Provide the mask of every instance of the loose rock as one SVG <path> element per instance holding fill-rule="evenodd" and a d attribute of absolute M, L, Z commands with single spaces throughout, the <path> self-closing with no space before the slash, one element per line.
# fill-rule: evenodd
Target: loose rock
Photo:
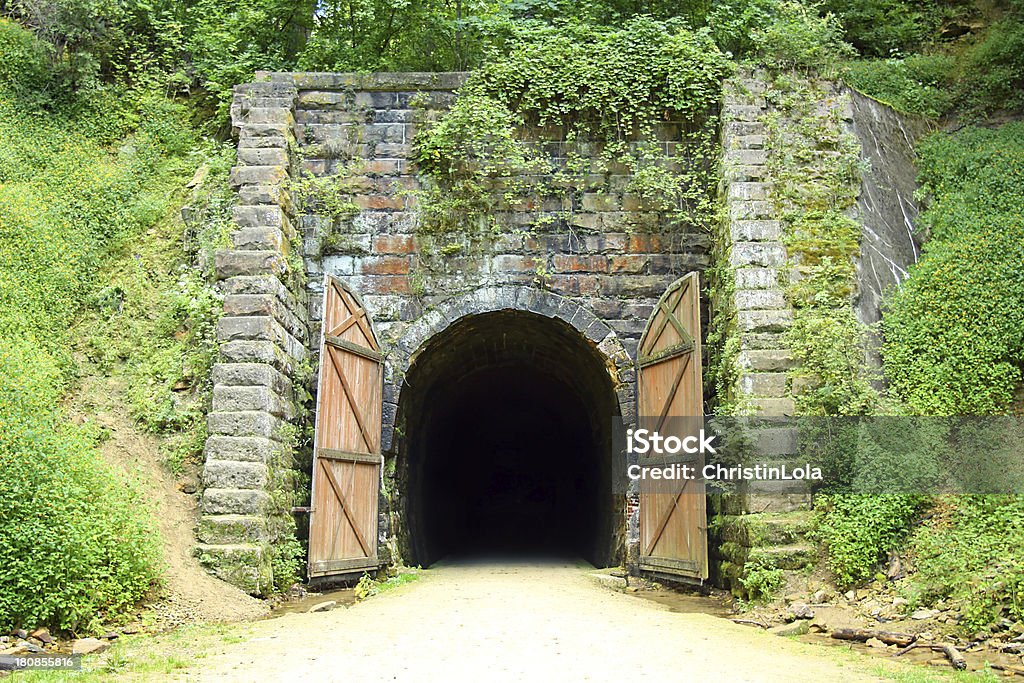
<path fill-rule="evenodd" d="M 309 608 L 308 613 L 324 612 L 329 611 L 335 608 L 337 604 L 335 600 L 318 603 Z"/>
<path fill-rule="evenodd" d="M 791 604 L 789 609 L 794 619 L 812 619 L 815 614 L 814 610 L 807 604 L 802 602 L 796 602 Z"/>
<path fill-rule="evenodd" d="M 809 630 L 809 622 L 805 620 L 799 620 L 789 624 L 785 624 L 769 628 L 768 632 L 778 636 L 794 636 L 807 634 Z"/>
<path fill-rule="evenodd" d="M 74 641 L 72 648 L 73 654 L 87 655 L 99 653 L 104 651 L 110 647 L 110 643 L 94 638 L 85 638 Z"/>
<path fill-rule="evenodd" d="M 43 628 L 40 628 L 32 632 L 31 637 L 36 638 L 45 644 L 53 643 L 55 639 L 50 635 L 47 629 Z"/>

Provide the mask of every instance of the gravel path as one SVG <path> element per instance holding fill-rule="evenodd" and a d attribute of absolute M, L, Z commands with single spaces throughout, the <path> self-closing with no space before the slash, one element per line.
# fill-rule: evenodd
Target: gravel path
<path fill-rule="evenodd" d="M 179 680 L 198 681 L 472 681 L 759 681 L 879 681 L 833 651 L 795 642 L 707 615 L 674 613 L 654 603 L 601 586 L 582 567 L 570 565 L 475 565 L 443 566 L 424 572 L 422 579 L 348 608 L 313 614 L 294 614 L 256 623 L 245 642 L 229 644 L 178 676 Z"/>

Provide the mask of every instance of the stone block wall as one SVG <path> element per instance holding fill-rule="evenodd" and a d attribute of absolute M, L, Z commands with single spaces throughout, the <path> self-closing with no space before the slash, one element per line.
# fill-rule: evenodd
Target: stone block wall
<path fill-rule="evenodd" d="M 291 161 L 289 151 L 295 143 L 293 109 L 297 89 L 282 83 L 256 83 L 237 87 L 231 116 L 239 142 L 236 166 L 230 177 L 238 196 L 230 247 L 216 252 L 215 271 L 224 299 L 224 312 L 217 329 L 221 355 L 213 370 L 213 403 L 208 419 L 209 434 L 206 446 L 198 558 L 213 574 L 254 594 L 264 594 L 273 587 L 272 545 L 294 534 L 291 506 L 295 473 L 292 467 L 293 428 L 290 422 L 302 412 L 302 392 L 294 384 L 309 361 L 306 293 L 301 265 L 294 250 L 297 238 L 288 188 Z"/>
<path fill-rule="evenodd" d="M 412 355 L 421 344 L 460 315 L 512 308 L 561 318 L 578 330 L 607 359 L 621 415 L 629 421 L 635 415 L 635 374 L 632 367 L 639 338 L 658 298 L 677 277 L 708 266 L 711 237 L 694 226 L 675 226 L 630 191 L 627 171 L 594 162 L 583 184 L 567 196 L 539 196 L 499 206 L 493 218 L 499 229 L 438 235 L 422 231 L 417 206 L 420 183 L 411 155 L 415 133 L 452 103 L 466 74 L 382 74 L 260 73 L 255 83 L 237 87 L 231 115 L 240 146 L 232 180 L 239 196 L 231 247 L 216 254 L 216 273 L 225 297 L 225 314 L 218 328 L 222 356 L 214 372 L 214 404 L 210 413 L 198 555 L 211 572 L 255 594 L 267 591 L 272 584 L 271 547 L 292 532 L 294 424 L 303 424 L 306 392 L 315 369 L 324 273 L 340 277 L 363 297 L 387 357 L 382 449 L 392 452 L 400 389 Z M 540 129 L 526 132 L 557 163 L 588 149 L 565 141 L 562 130 Z M 671 154 L 683 142 L 684 130 L 678 122 L 666 122 L 657 132 L 659 143 Z M 622 526 L 636 543 L 635 500 Z M 388 545 L 387 501 L 383 499 L 381 540 Z M 323 181 L 313 198 L 304 189 Z"/>
<path fill-rule="evenodd" d="M 360 74 L 260 73 L 255 83 L 237 87 L 231 114 L 240 145 L 232 180 L 238 195 L 231 245 L 216 255 L 216 272 L 226 301 L 218 331 L 221 347 L 209 424 L 198 554 L 213 573 L 256 594 L 272 586 L 271 548 L 295 529 L 290 514 L 296 492 L 293 452 L 295 425 L 303 424 L 316 363 L 324 273 L 338 276 L 361 295 L 375 324 L 386 356 L 382 447 L 391 462 L 402 455 L 394 435 L 403 380 L 417 349 L 462 316 L 510 308 L 560 318 L 580 332 L 607 361 L 622 417 L 635 419 L 635 356 L 639 338 L 658 298 L 677 277 L 714 266 L 714 334 L 725 340 L 731 379 L 722 397 L 744 414 L 783 417 L 795 413 L 791 355 L 784 338 L 794 314 L 784 294 L 794 261 L 785 244 L 784 224 L 773 199 L 764 78 L 747 72 L 725 84 L 722 107 L 721 227 L 714 236 L 696 226 L 676 225 L 629 191 L 630 177 L 623 168 L 601 162 L 586 141 L 567 142 L 560 129 L 524 130 L 528 139 L 558 164 L 577 154 L 592 160 L 588 175 L 573 191 L 496 204 L 492 230 L 476 226 L 441 234 L 424 229 L 419 205 L 424 187 L 412 157 L 414 136 L 452 103 L 465 73 Z M 741 491 L 713 498 L 712 559 L 720 582 L 736 586 L 748 558 L 775 554 L 787 566 L 804 562 L 807 553 L 794 530 L 809 496 Z M 658 143 L 674 153 L 686 138 L 681 122 L 666 122 L 656 132 Z M 623 506 L 627 553 L 637 540 L 637 499 L 628 496 Z M 394 531 L 387 500 L 382 500 L 381 540 L 386 548 Z M 706 332 L 712 321 L 705 309 L 701 321 Z"/>

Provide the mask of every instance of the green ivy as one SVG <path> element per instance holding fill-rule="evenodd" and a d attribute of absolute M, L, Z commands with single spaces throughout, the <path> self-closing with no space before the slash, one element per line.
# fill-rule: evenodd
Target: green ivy
<path fill-rule="evenodd" d="M 675 220 L 684 219 L 706 227 L 713 212 L 711 182 L 714 167 L 713 122 L 723 77 L 729 72 L 729 63 L 706 32 L 694 32 L 647 18 L 635 18 L 619 29 L 572 25 L 559 30 L 540 30 L 522 35 L 472 75 L 453 107 L 435 124 L 426 126 L 415 139 L 415 155 L 420 169 L 434 182 L 418 197 L 424 230 L 443 232 L 493 227 L 493 212 L 518 205 L 532 206 L 534 198 L 550 198 L 557 208 L 547 212 L 548 220 L 564 219 L 572 207 L 572 196 L 587 187 L 593 172 L 585 158 L 597 159 L 597 172 L 630 175 L 628 191 Z M 652 142 L 657 123 L 682 120 L 685 143 L 672 153 Z M 578 155 L 523 136 L 527 126 L 545 131 Z"/>
<path fill-rule="evenodd" d="M 931 236 L 918 263 L 910 269 L 910 277 L 889 297 L 883 321 L 885 371 L 893 392 L 917 414 L 959 415 L 1004 413 L 1014 411 L 1015 395 L 1021 385 L 1024 362 L 1024 225 L 1020 207 L 1024 205 L 1024 124 L 1014 123 L 996 129 L 968 128 L 955 135 L 935 134 L 919 145 L 921 193 L 930 200 L 917 225 Z"/>

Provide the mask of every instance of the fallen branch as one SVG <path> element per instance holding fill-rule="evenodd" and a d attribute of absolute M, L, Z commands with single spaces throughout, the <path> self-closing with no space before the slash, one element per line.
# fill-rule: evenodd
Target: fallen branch
<path fill-rule="evenodd" d="M 967 667 L 967 663 L 965 659 L 957 649 L 956 647 L 950 644 L 943 644 L 941 645 L 933 646 L 932 650 L 937 650 L 943 652 L 954 668 L 958 670 L 965 670 Z"/>
<path fill-rule="evenodd" d="M 732 618 L 731 621 L 738 624 L 756 626 L 763 629 L 767 629 L 768 625 L 758 621 L 747 619 L 736 618 Z"/>
<path fill-rule="evenodd" d="M 860 629 L 843 628 L 835 630 L 831 633 L 831 637 L 835 639 L 864 642 L 873 638 L 878 640 L 888 645 L 896 645 L 902 647 L 908 646 L 916 641 L 915 635 L 882 631 L 875 631 Z"/>
<path fill-rule="evenodd" d="M 917 642 L 914 642 L 894 653 L 893 657 L 898 657 L 903 655 L 920 646 L 921 644 Z"/>
<path fill-rule="evenodd" d="M 1021 676 L 1024 676 L 1024 669 L 1017 667 L 1005 665 L 993 664 L 989 664 L 989 667 L 993 669 L 1010 673 Z"/>

